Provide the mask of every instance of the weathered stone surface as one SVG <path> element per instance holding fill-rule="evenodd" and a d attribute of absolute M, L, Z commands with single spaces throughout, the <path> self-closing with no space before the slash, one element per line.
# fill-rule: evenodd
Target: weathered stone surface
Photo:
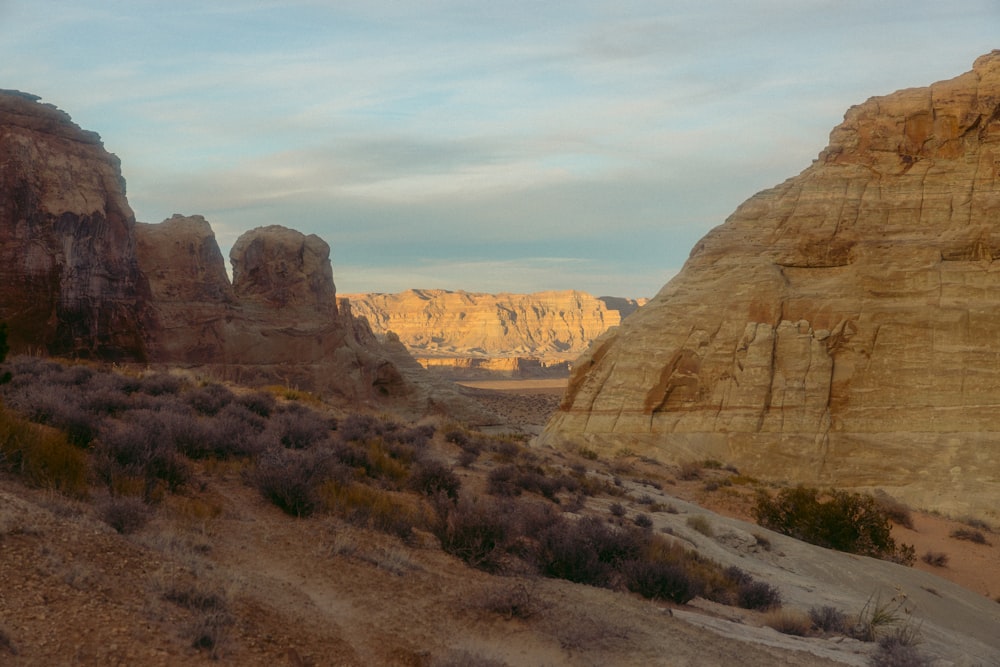
<path fill-rule="evenodd" d="M 683 270 L 649 304 L 596 344 L 578 363 L 560 412 L 547 427 L 544 442 L 616 449 L 625 446 L 668 460 L 720 459 L 758 477 L 841 486 L 882 487 L 921 506 L 956 513 L 996 514 L 1000 490 L 1000 310 L 1000 143 L 1000 50 L 977 59 L 972 72 L 923 88 L 903 90 L 851 108 L 816 161 L 800 175 L 754 196 L 697 244 Z"/>
<path fill-rule="evenodd" d="M 579 291 L 552 291 L 529 294 L 489 294 L 439 290 L 409 290 L 398 294 L 367 294 L 347 295 L 354 313 L 367 319 L 376 333 L 394 332 L 412 353 L 421 358 L 444 357 L 516 358 L 523 357 L 564 360 L 574 358 L 584 351 L 595 338 L 621 322 L 621 311 L 633 312 L 638 306 L 637 301 L 605 297 L 597 298 Z"/>
<path fill-rule="evenodd" d="M 0 90 L 0 318 L 10 324 L 10 342 L 14 351 L 36 350 L 53 354 L 112 359 L 146 359 L 143 329 L 148 326 L 148 287 L 135 262 L 133 228 L 134 216 L 125 198 L 125 186 L 116 157 L 105 150 L 97 134 L 80 130 L 65 113 L 29 94 Z"/>

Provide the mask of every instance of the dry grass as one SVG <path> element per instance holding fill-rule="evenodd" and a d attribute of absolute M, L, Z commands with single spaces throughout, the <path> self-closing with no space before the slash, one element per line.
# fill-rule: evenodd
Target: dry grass
<path fill-rule="evenodd" d="M 777 609 L 765 613 L 763 619 L 763 624 L 785 634 L 802 637 L 809 635 L 812 628 L 812 621 L 808 615 L 798 610 L 790 609 Z"/>

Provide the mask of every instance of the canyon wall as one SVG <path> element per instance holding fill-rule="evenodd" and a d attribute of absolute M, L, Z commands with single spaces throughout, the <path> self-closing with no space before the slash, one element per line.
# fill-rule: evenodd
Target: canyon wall
<path fill-rule="evenodd" d="M 135 259 L 134 218 L 126 197 L 118 159 L 106 151 L 98 135 L 77 128 L 66 114 L 52 106 L 39 103 L 36 96 L 15 91 L 0 91 L 0 321 L 8 321 L 12 350 L 114 360 L 144 360 L 148 357 L 143 332 L 150 326 L 149 289 Z"/>
<path fill-rule="evenodd" d="M 397 294 L 346 294 L 354 314 L 366 318 L 375 332 L 382 335 L 392 332 L 424 366 L 490 370 L 499 373 L 532 375 L 549 371 L 565 373 L 569 362 L 585 351 L 591 342 L 610 328 L 619 325 L 624 316 L 636 310 L 645 301 L 607 297 L 596 298 L 580 291 L 551 291 L 528 294 L 489 294 L 439 290 L 410 290 Z"/>
<path fill-rule="evenodd" d="M 355 402 L 397 397 L 411 404 L 444 410 L 441 396 L 435 399 L 401 344 L 381 344 L 364 321 L 339 312 L 327 245 L 322 239 L 277 226 L 254 229 L 241 236 L 231 251 L 234 280 L 230 283 L 212 228 L 202 216 L 176 216 L 156 225 L 137 223 L 127 201 L 118 159 L 106 151 L 98 135 L 80 129 L 65 113 L 27 93 L 0 90 L 0 320 L 8 323 L 11 351 L 126 362 L 196 365 L 224 379 L 251 384 L 281 383 L 348 399 Z"/>
<path fill-rule="evenodd" d="M 816 161 L 799 175 L 754 196 L 696 245 L 682 271 L 646 306 L 597 343 L 577 365 L 562 405 L 542 436 L 543 443 L 611 451 L 626 448 L 669 461 L 718 459 L 760 478 L 836 486 L 881 487 L 917 505 L 956 514 L 974 513 L 998 518 L 1000 492 L 1000 206 L 1000 50 L 977 59 L 972 70 L 954 79 L 874 98 L 849 110 Z"/>

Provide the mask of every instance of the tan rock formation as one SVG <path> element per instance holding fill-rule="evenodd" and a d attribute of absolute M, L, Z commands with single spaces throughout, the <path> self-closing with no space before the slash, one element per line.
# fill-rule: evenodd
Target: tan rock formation
<path fill-rule="evenodd" d="M 636 301 L 614 298 L 615 307 L 608 306 L 604 299 L 576 291 L 553 291 L 530 294 L 489 294 L 439 290 L 410 290 L 396 294 L 365 294 L 347 295 L 354 313 L 367 319 L 376 333 L 394 332 L 402 343 L 418 357 L 529 357 L 571 359 L 583 352 L 594 339 L 621 321 L 620 309 L 633 310 L 639 306 Z"/>
<path fill-rule="evenodd" d="M 849 110 L 816 161 L 798 176 L 754 196 L 697 244 L 683 270 L 647 305 L 580 359 L 560 412 L 547 427 L 543 442 L 611 449 L 626 446 L 666 460 L 720 459 L 758 477 L 841 486 L 882 487 L 920 506 L 955 513 L 997 515 L 1000 484 L 1000 270 L 1000 124 L 1000 50 L 977 59 L 973 70 L 951 80 L 871 99 Z"/>
<path fill-rule="evenodd" d="M 146 359 L 143 331 L 148 325 L 148 289 L 134 258 L 133 214 L 126 200 L 118 159 L 104 149 L 99 137 L 76 126 L 66 114 L 28 94 L 0 90 L 0 319 L 10 324 L 10 341 L 13 351 L 35 350 L 53 354 L 112 359 Z"/>

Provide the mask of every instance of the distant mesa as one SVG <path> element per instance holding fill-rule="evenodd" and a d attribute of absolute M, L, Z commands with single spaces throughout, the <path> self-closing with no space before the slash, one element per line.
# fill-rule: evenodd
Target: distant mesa
<path fill-rule="evenodd" d="M 519 377 L 567 376 L 572 361 L 586 350 L 593 341 L 646 301 L 611 297 L 595 297 L 580 291 L 551 291 L 528 294 L 491 294 L 442 290 L 414 289 L 394 294 L 354 294 L 345 296 L 356 316 L 364 317 L 377 335 L 394 334 L 423 366 L 459 378 L 504 376 Z"/>
<path fill-rule="evenodd" d="M 624 448 L 669 461 L 717 459 L 759 478 L 845 487 L 880 487 L 918 506 L 954 514 L 1000 515 L 1000 218 L 1000 50 L 978 58 L 970 72 L 923 88 L 906 89 L 850 108 L 815 162 L 799 175 L 748 199 L 730 218 L 699 241 L 682 271 L 649 303 L 595 345 L 577 365 L 560 411 L 547 426 L 544 442 L 613 452 Z"/>

